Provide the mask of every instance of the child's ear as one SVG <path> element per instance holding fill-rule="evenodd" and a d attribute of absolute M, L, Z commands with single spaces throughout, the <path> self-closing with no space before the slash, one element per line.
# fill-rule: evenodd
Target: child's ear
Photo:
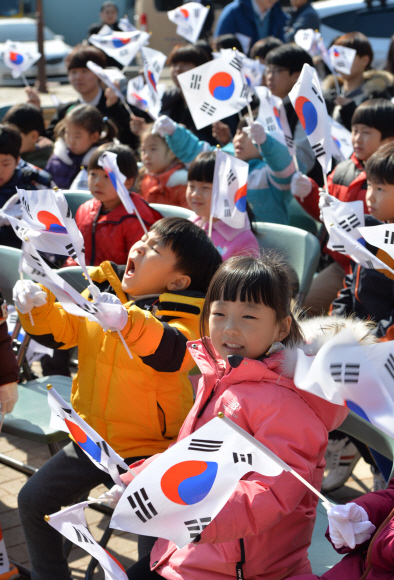
<path fill-rule="evenodd" d="M 177 278 L 167 284 L 167 289 L 170 291 L 180 291 L 185 289 L 189 286 L 191 282 L 191 278 L 187 275 L 179 275 Z"/>
<path fill-rule="evenodd" d="M 126 179 L 124 184 L 129 191 L 133 185 L 135 181 L 135 178 L 133 177 L 131 177 Z"/>
<path fill-rule="evenodd" d="M 278 342 L 282 341 L 283 339 L 287 337 L 290 331 L 292 321 L 292 317 L 289 315 L 283 319 L 280 324 L 278 336 Z"/>

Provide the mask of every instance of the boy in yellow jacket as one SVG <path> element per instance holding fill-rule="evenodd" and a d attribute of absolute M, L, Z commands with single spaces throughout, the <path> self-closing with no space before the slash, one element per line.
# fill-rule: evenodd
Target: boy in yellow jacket
<path fill-rule="evenodd" d="M 102 294 L 100 298 L 119 305 L 108 319 L 104 314 L 99 324 L 67 313 L 49 290 L 33 282 L 19 281 L 14 288 L 14 299 L 24 329 L 37 341 L 52 348 L 67 349 L 77 345 L 79 350 L 79 370 L 73 381 L 71 400 L 74 410 L 108 442 L 129 464 L 139 459 L 164 451 L 175 438 L 193 402 L 192 391 L 187 375 L 194 363 L 186 348 L 186 341 L 199 338 L 199 320 L 207 287 L 222 259 L 203 230 L 184 218 L 166 218 L 155 223 L 147 234 L 131 248 L 126 266 L 105 262 L 89 272 Z M 74 442 L 70 443 L 44 465 L 24 486 L 19 495 L 19 510 L 32 566 L 32 577 L 36 580 L 70 580 L 70 575 L 63 549 L 62 537 L 43 520 L 44 515 L 58 511 L 62 506 L 70 504 L 94 487 L 107 481 L 108 476 L 94 465 Z M 133 355 L 131 360 L 116 331 L 120 331 Z M 33 315 L 34 327 L 30 323 L 29 311 Z"/>

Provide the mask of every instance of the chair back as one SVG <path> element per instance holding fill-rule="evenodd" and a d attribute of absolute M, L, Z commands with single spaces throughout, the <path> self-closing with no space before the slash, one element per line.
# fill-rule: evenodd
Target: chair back
<path fill-rule="evenodd" d="M 76 212 L 80 205 L 81 205 L 87 201 L 93 199 L 93 197 L 89 191 L 77 191 L 63 190 L 63 193 L 66 199 L 70 209 L 74 217 L 75 217 Z"/>
<path fill-rule="evenodd" d="M 20 278 L 19 269 L 19 263 L 22 253 L 20 249 L 4 246 L 0 246 L 0 286 L 3 296 L 7 303 L 12 304 L 12 291 L 15 284 Z M 28 276 L 24 275 L 27 280 Z"/>
<path fill-rule="evenodd" d="M 297 200 L 293 197 L 290 202 L 289 207 L 289 226 L 300 228 L 313 234 L 317 234 L 320 224 L 309 215 L 303 208 Z"/>
<path fill-rule="evenodd" d="M 89 283 L 85 276 L 84 276 L 82 268 L 78 266 L 70 266 L 68 267 L 60 268 L 57 272 L 57 274 L 73 287 L 77 292 L 82 293 L 87 287 Z"/>

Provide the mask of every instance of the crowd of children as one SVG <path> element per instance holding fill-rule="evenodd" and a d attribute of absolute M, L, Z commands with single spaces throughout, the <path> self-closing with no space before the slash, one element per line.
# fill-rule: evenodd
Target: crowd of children
<path fill-rule="evenodd" d="M 346 558 L 323 576 L 324 580 L 393 577 L 392 535 L 393 481 L 384 492 L 385 481 L 367 447 L 339 430 L 348 410 L 300 390 L 294 383 L 296 349 L 315 356 L 324 342 L 345 327 L 351 328 L 362 345 L 394 339 L 394 289 L 392 273 L 366 268 L 327 247 L 327 238 L 322 241 L 322 260 L 300 313 L 293 310 L 293 286 L 288 266 L 276 252 L 261 254 L 254 222 L 289 225 L 293 199 L 318 222 L 322 207 L 340 202 L 363 201 L 366 227 L 394 221 L 394 77 L 390 71 L 372 71 L 373 51 L 367 37 L 358 32 L 350 32 L 334 40 L 336 44 L 357 51 L 350 74 L 339 76 L 340 94 L 332 92 L 333 77 L 301 47 L 270 36 L 251 45 L 250 55 L 266 66 L 263 82 L 282 101 L 295 145 L 295 157 L 257 120 L 258 98 L 252 99 L 253 116 L 246 110 L 197 131 L 177 77 L 213 59 L 210 45 L 205 41 L 175 47 L 168 58 L 173 85 L 164 92 L 160 114 L 154 124 L 147 114 L 132 106 L 132 117 L 114 91 L 105 88 L 87 65 L 89 60 L 105 68 L 106 54 L 89 44 L 77 45 L 67 57 L 68 78 L 79 98 L 59 106 L 49 125 L 45 126 L 37 91 L 27 88 L 27 103 L 11 107 L 0 125 L 0 245 L 21 247 L 7 216 L 21 217 L 15 189 L 84 189 L 93 196 L 79 207 L 74 218 L 85 242 L 85 260 L 100 297 L 89 287 L 83 295 L 90 300 L 111 303 L 111 312 L 96 314 L 99 323 L 69 314 L 49 289 L 30 280 L 18 280 L 12 294 L 24 330 L 40 344 L 64 352 L 78 346 L 78 371 L 73 380 L 71 400 L 74 409 L 138 474 L 172 443 L 184 438 L 230 407 L 232 420 L 275 453 L 315 488 L 330 492 L 344 485 L 361 455 L 371 466 L 376 491 L 354 502 L 330 509 L 328 538 Z M 242 478 L 224 508 L 193 542 L 180 550 L 168 540 L 139 536 L 139 561 L 126 573 L 130 579 L 228 579 L 237 577 L 254 580 L 314 579 L 307 553 L 316 517 L 317 496 L 286 472 L 273 479 L 252 471 Z M 71 580 L 61 535 L 44 521 L 44 516 L 74 502 L 100 483 L 110 484 L 110 478 L 93 464 L 72 440 L 29 479 L 19 494 L 19 512 L 26 539 L 34 580 Z M 353 155 L 337 164 L 328 176 L 328 191 L 322 191 L 323 174 L 289 96 L 305 64 L 315 66 L 321 75 L 328 110 L 334 119 L 351 130 Z M 249 165 L 245 223 L 237 229 L 210 214 L 218 147 Z M 101 161 L 103 152 L 113 153 L 138 216 L 128 212 Z M 11 412 L 16 398 L 15 368 L 11 364 L 0 388 L 1 411 Z M 240 39 L 228 33 L 213 40 L 212 49 L 240 47 Z M 394 269 L 394 259 L 367 243 L 365 247 Z M 1 347 L 10 355 L 3 318 L 0 311 Z M 188 375 L 197 364 L 200 375 L 195 394 Z M 159 204 L 173 207 L 175 217 L 162 217 Z M 115 505 L 119 489 L 107 493 Z M 71 256 L 63 265 L 77 265 Z M 122 478 L 128 484 L 133 477 L 126 473 Z"/>

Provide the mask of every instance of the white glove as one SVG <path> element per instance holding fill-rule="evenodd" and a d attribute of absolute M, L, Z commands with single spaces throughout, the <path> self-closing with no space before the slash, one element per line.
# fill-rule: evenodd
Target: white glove
<path fill-rule="evenodd" d="M 291 193 L 302 201 L 311 193 L 312 188 L 312 184 L 308 177 L 299 172 L 293 174 L 291 181 Z"/>
<path fill-rule="evenodd" d="M 14 194 L 4 205 L 0 210 L 0 227 L 5 226 L 9 226 L 10 223 L 7 217 L 7 214 L 18 219 L 22 217 L 22 206 L 19 202 L 19 198 L 18 194 Z"/>
<path fill-rule="evenodd" d="M 248 127 L 243 128 L 243 132 L 245 132 L 252 141 L 259 145 L 262 145 L 266 141 L 267 137 L 266 133 L 262 124 L 257 121 L 255 121 Z"/>
<path fill-rule="evenodd" d="M 16 382 L 0 385 L 0 413 L 2 414 L 11 413 L 14 407 L 14 406 L 18 399 L 18 386 Z"/>
<path fill-rule="evenodd" d="M 47 296 L 46 294 L 39 285 L 29 280 L 18 280 L 13 289 L 13 300 L 17 309 L 23 314 L 29 313 L 33 308 L 43 306 L 47 301 Z"/>
<path fill-rule="evenodd" d="M 126 325 L 128 321 L 128 314 L 126 308 L 120 303 L 102 303 L 95 301 L 95 305 L 99 308 L 99 312 L 94 314 L 105 333 L 107 330 L 116 331 L 121 331 Z M 107 294 L 106 292 L 101 294 Z"/>
<path fill-rule="evenodd" d="M 325 192 L 325 191 L 321 190 L 319 193 L 319 204 L 318 204 L 320 211 L 320 216 L 319 216 L 321 221 L 324 222 L 323 212 L 322 210 L 338 201 L 337 199 L 330 195 Z"/>
<path fill-rule="evenodd" d="M 345 505 L 338 505 L 333 507 L 328 511 L 329 529 L 330 536 L 335 548 L 339 549 L 344 546 L 354 549 L 356 545 L 361 544 L 368 540 L 376 528 L 369 520 L 368 515 L 364 508 L 352 502 Z"/>
<path fill-rule="evenodd" d="M 177 123 L 167 116 L 162 114 L 155 122 L 152 129 L 152 134 L 156 133 L 163 137 L 166 135 L 172 136 L 177 128 Z"/>
<path fill-rule="evenodd" d="M 114 294 L 106 292 L 100 292 L 97 296 L 94 301 L 95 304 L 99 303 L 112 304 L 120 305 L 122 304 L 119 298 Z M 94 296 L 93 291 L 92 293 L 92 286 L 90 285 L 89 284 L 88 288 L 92 295 Z M 93 288 L 97 289 L 96 285 Z"/>
<path fill-rule="evenodd" d="M 105 500 L 109 500 L 105 502 L 107 503 L 107 504 L 110 508 L 115 509 L 124 492 L 125 488 L 119 485 L 114 485 L 110 490 L 101 495 L 98 499 Z"/>

